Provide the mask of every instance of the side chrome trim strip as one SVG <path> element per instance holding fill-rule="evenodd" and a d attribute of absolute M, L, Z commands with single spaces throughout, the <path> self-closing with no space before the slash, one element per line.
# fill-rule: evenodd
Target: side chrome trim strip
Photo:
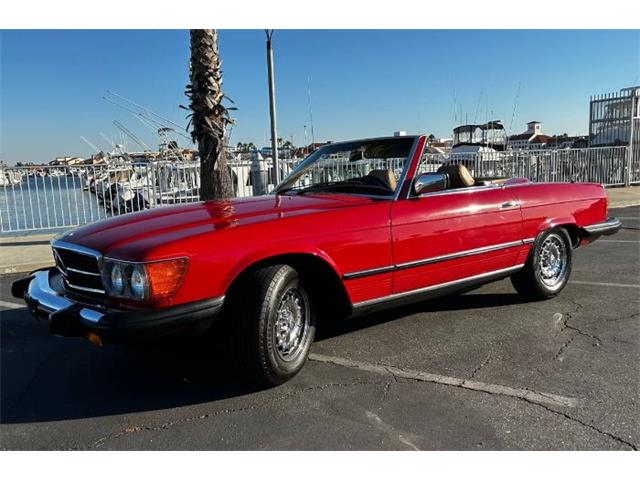
<path fill-rule="evenodd" d="M 468 277 L 452 281 L 421 288 L 404 292 L 394 294 L 383 297 L 373 299 L 355 303 L 351 306 L 356 309 L 380 303 L 394 300 L 409 296 L 435 291 L 476 281 L 495 276 L 505 275 L 523 268 L 525 264 L 519 264 L 519 265 Z"/>
<path fill-rule="evenodd" d="M 417 267 L 426 265 L 485 253 L 529 244 L 534 242 L 536 238 L 530 238 L 526 239 L 472 249 L 450 254 L 427 258 L 409 262 L 347 273 L 343 274 L 343 278 L 347 280 L 385 273 L 393 271 Z"/>
<path fill-rule="evenodd" d="M 472 249 L 456 253 L 438 256 L 420 260 L 395 265 L 395 269 L 403 269 L 415 267 L 459 258 L 481 254 L 522 245 L 523 241 L 519 240 L 510 242 Z"/>
<path fill-rule="evenodd" d="M 392 265 L 388 266 L 375 268 L 344 274 L 343 277 L 345 279 L 354 279 L 372 275 L 374 275 L 391 272 L 397 268 Z"/>
<path fill-rule="evenodd" d="M 458 194 L 462 194 L 473 193 L 479 191 L 485 191 L 489 189 L 503 188 L 499 185 L 474 185 L 474 186 L 443 190 L 440 191 L 430 192 L 420 195 L 419 198 L 425 198 L 433 196 L 438 196 Z"/>

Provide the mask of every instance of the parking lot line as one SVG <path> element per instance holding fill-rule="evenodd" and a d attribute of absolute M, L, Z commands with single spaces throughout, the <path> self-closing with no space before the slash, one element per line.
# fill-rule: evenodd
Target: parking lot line
<path fill-rule="evenodd" d="M 496 394 L 518 398 L 535 403 L 542 403 L 555 406 L 574 408 L 579 401 L 574 398 L 526 389 L 487 383 L 471 380 L 412 370 L 337 357 L 311 353 L 308 358 L 313 361 L 333 364 L 379 374 L 425 382 L 447 385 L 487 393 Z"/>
<path fill-rule="evenodd" d="M 597 282 L 570 280 L 569 283 L 586 285 L 603 286 L 611 287 L 634 288 L 640 288 L 640 285 L 636 284 L 625 284 L 615 283 Z"/>
<path fill-rule="evenodd" d="M 640 240 L 600 240 L 600 243 L 640 243 Z"/>
<path fill-rule="evenodd" d="M 7 310 L 11 310 L 15 309 L 26 308 L 25 304 L 20 304 L 11 302 L 1 301 L 0 299 L 0 308 Z"/>

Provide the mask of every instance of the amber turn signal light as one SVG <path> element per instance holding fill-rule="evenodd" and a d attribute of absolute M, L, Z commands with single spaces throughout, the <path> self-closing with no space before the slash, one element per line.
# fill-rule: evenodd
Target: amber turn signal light
<path fill-rule="evenodd" d="M 149 298 L 154 299 L 172 296 L 177 291 L 186 272 L 188 264 L 188 258 L 178 258 L 174 259 L 154 262 L 144 264 L 148 278 L 149 292 Z"/>
<path fill-rule="evenodd" d="M 90 331 L 86 333 L 86 339 L 94 346 L 98 347 L 102 347 L 103 345 L 103 341 L 101 336 L 93 332 Z"/>

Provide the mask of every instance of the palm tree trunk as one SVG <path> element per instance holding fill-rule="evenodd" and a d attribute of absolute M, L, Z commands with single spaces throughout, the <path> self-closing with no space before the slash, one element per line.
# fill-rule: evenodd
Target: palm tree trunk
<path fill-rule="evenodd" d="M 217 30 L 190 30 L 191 57 L 190 62 L 190 83 L 185 92 L 190 100 L 192 139 L 198 146 L 201 171 L 200 198 L 204 200 L 228 198 L 233 197 L 233 190 L 225 156 L 225 141 L 226 127 L 231 121 L 228 110 L 222 103 L 224 96 L 222 89 L 222 73 L 217 41 Z"/>

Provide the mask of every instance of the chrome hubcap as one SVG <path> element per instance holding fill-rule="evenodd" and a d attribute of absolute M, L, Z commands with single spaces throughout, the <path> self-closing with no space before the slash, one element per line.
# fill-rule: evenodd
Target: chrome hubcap
<path fill-rule="evenodd" d="M 567 252 L 565 243 L 562 238 L 555 234 L 551 234 L 545 240 L 541 247 L 538 262 L 541 282 L 550 287 L 555 287 L 563 280 L 567 265 Z"/>
<path fill-rule="evenodd" d="M 308 328 L 307 320 L 307 306 L 304 295 L 298 290 L 294 288 L 287 291 L 283 297 L 278 307 L 275 328 L 275 345 L 276 349 L 282 358 L 289 359 L 297 355 L 301 347 Z"/>

